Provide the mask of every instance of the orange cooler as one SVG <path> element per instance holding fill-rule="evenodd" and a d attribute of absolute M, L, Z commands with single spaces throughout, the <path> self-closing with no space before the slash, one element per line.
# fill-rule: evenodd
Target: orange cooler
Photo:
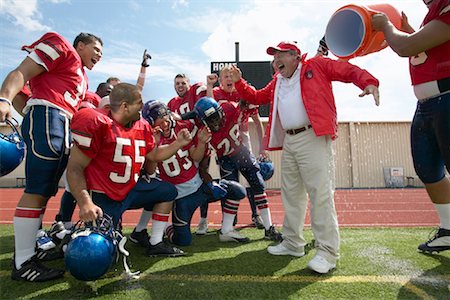
<path fill-rule="evenodd" d="M 372 30 L 371 19 L 374 14 L 381 12 L 386 15 L 396 28 L 400 29 L 402 21 L 401 13 L 395 8 L 388 4 L 378 4 L 363 6 L 350 4 L 338 9 L 331 17 L 326 28 L 325 37 L 329 50 L 336 56 L 342 59 L 348 60 L 354 57 L 367 55 L 367 54 L 379 51 L 387 47 L 383 32 L 376 32 Z"/>

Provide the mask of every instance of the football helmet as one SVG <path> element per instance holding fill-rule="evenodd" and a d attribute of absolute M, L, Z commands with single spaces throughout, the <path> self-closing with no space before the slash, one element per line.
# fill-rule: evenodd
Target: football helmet
<path fill-rule="evenodd" d="M 18 131 L 15 124 L 14 124 L 9 120 L 4 121 L 12 128 L 13 132 L 7 135 L 0 133 L 0 177 L 8 174 L 18 167 L 18 166 L 22 161 L 24 157 L 25 151 L 25 145 L 22 137 Z M 13 119 L 16 123 L 18 126 L 18 122 L 14 119 Z"/>
<path fill-rule="evenodd" d="M 159 101 L 154 100 L 150 100 L 144 104 L 142 111 L 142 117 L 150 123 L 154 127 L 157 119 L 164 119 L 167 115 L 168 119 L 165 120 L 169 122 L 168 127 L 161 126 L 162 136 L 168 137 L 172 134 L 172 130 L 176 125 L 175 121 L 172 116 L 171 112 L 167 105 Z"/>
<path fill-rule="evenodd" d="M 220 130 L 222 122 L 224 116 L 222 108 L 219 105 L 213 98 L 209 97 L 202 97 L 195 103 L 194 109 L 197 115 L 200 119 L 211 131 L 216 132 Z"/>
<path fill-rule="evenodd" d="M 65 252 L 65 263 L 66 267 L 69 271 L 76 279 L 84 281 L 91 281 L 96 280 L 106 273 L 112 265 L 118 254 L 118 243 L 113 226 L 112 218 L 105 214 L 104 217 L 93 222 L 86 223 L 78 222 L 75 226 Z"/>
<path fill-rule="evenodd" d="M 261 157 L 258 158 L 259 168 L 260 166 L 260 172 L 265 182 L 266 181 L 270 179 L 271 179 L 274 174 L 274 166 L 270 158 L 261 156 Z"/>

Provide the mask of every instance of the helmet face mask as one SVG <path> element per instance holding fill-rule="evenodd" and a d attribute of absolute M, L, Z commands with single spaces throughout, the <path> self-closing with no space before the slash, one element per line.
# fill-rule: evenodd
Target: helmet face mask
<path fill-rule="evenodd" d="M 223 114 L 221 110 L 220 108 L 220 110 L 216 110 L 215 112 L 204 119 L 202 120 L 205 125 L 213 132 L 218 132 L 222 126 L 223 120 Z"/>
<path fill-rule="evenodd" d="M 219 131 L 222 126 L 224 118 L 223 110 L 219 105 L 213 98 L 207 97 L 201 97 L 195 105 L 195 110 L 197 115 L 204 124 L 213 132 Z"/>
<path fill-rule="evenodd" d="M 23 160 L 25 153 L 25 145 L 23 140 L 20 134 L 14 124 L 10 121 L 6 119 L 6 123 L 13 129 L 12 133 L 5 135 L 0 133 L 0 177 L 8 174 L 18 167 Z M 16 123 L 18 121 L 14 120 Z"/>

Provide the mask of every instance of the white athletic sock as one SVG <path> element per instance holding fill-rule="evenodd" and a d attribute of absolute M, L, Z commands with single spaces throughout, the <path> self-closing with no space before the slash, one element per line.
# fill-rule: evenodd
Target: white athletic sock
<path fill-rule="evenodd" d="M 225 213 L 224 211 L 223 215 L 223 219 L 221 231 L 222 231 L 222 234 L 225 234 L 233 230 L 233 224 L 235 216 L 235 214 Z"/>
<path fill-rule="evenodd" d="M 23 263 L 29 259 L 35 254 L 36 238 L 37 232 L 39 229 L 41 222 L 41 216 L 42 208 L 34 208 L 16 207 L 14 219 L 13 221 L 14 225 L 15 249 L 15 265 L 18 270 Z"/>
<path fill-rule="evenodd" d="M 439 216 L 440 222 L 440 227 L 445 229 L 450 230 L 450 204 L 435 204 L 436 209 Z"/>
<path fill-rule="evenodd" d="M 168 222 L 169 216 L 169 214 L 153 213 L 152 216 L 152 232 L 150 240 L 150 245 L 155 245 L 163 241 L 164 231 Z"/>
<path fill-rule="evenodd" d="M 267 231 L 272 225 L 272 223 L 270 210 L 267 206 L 267 208 L 260 209 L 260 215 L 264 226 Z"/>
<path fill-rule="evenodd" d="M 141 214 L 139 221 L 135 228 L 136 232 L 139 232 L 147 228 L 149 222 L 152 217 L 152 211 L 148 211 L 144 209 Z"/>

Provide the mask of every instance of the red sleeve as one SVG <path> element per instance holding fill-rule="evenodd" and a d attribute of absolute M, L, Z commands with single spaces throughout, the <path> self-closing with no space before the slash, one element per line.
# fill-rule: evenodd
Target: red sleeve
<path fill-rule="evenodd" d="M 34 51 L 36 54 L 42 61 L 44 63 L 47 70 L 48 71 L 55 69 L 61 61 L 64 61 L 67 55 L 73 48 L 63 37 L 54 32 L 50 32 L 45 34 L 38 40 L 31 45 L 27 46 L 23 46 L 22 49 L 30 53 Z"/>
<path fill-rule="evenodd" d="M 362 90 L 369 85 L 379 86 L 379 81 L 367 71 L 360 68 L 348 62 L 335 60 L 330 59 L 321 57 L 317 57 L 317 59 L 313 59 L 308 62 L 314 63 L 319 65 L 319 67 L 323 67 L 326 69 L 325 73 L 328 74 L 330 81 L 338 81 L 348 83 L 352 83 L 357 86 Z"/>
<path fill-rule="evenodd" d="M 105 115 L 101 114 L 96 110 L 90 109 L 83 109 L 75 114 L 73 118 L 71 123 L 71 127 L 72 135 L 74 142 L 81 151 L 87 156 L 91 158 L 95 157 L 101 148 L 102 137 L 104 136 L 109 125 L 108 123 L 108 119 Z"/>
<path fill-rule="evenodd" d="M 247 102 L 253 104 L 267 104 L 271 102 L 274 89 L 275 88 L 276 78 L 273 78 L 263 89 L 257 90 L 252 86 L 250 85 L 243 79 L 235 83 L 236 90 L 237 90 L 242 98 Z"/>

